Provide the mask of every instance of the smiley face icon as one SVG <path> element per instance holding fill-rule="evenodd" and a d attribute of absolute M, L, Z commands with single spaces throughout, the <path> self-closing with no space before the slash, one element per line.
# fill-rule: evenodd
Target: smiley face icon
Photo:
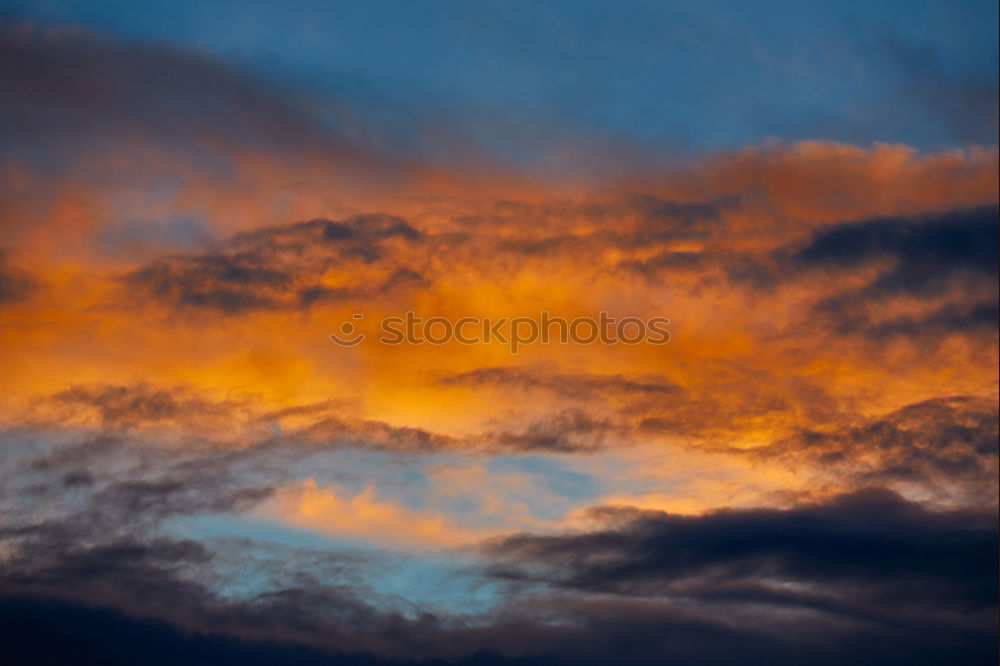
<path fill-rule="evenodd" d="M 359 344 L 365 340 L 366 334 L 357 331 L 355 324 L 349 321 L 344 321 L 339 328 L 339 334 L 336 332 L 329 334 L 330 340 L 339 345 L 345 347 L 353 347 Z M 352 318 L 356 320 L 362 320 L 365 315 L 356 313 Z"/>

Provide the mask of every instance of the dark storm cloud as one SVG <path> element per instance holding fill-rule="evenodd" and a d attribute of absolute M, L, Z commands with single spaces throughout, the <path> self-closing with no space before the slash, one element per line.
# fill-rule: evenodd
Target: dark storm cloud
<path fill-rule="evenodd" d="M 941 289 L 952 277 L 967 276 L 973 280 L 996 279 L 998 272 L 998 207 L 994 205 L 914 218 L 882 218 L 824 228 L 804 247 L 791 256 L 792 262 L 813 269 L 850 269 L 865 266 L 881 259 L 892 259 L 896 264 L 876 279 L 863 293 L 868 296 L 878 297 L 904 293 L 920 296 L 932 295 Z"/>
<path fill-rule="evenodd" d="M 366 214 L 338 221 L 321 219 L 261 229 L 236 235 L 214 250 L 198 254 L 177 255 L 152 262 L 125 275 L 121 282 L 132 296 L 142 299 L 148 298 L 167 307 L 217 312 L 232 315 L 253 311 L 306 309 L 317 304 L 369 298 L 376 294 L 427 286 L 428 282 L 421 273 L 409 267 L 397 265 L 392 244 L 412 245 L 421 242 L 423 234 L 400 218 L 388 215 Z M 329 288 L 320 282 L 324 274 L 333 268 L 353 279 L 347 287 Z"/>
<path fill-rule="evenodd" d="M 993 512 L 953 511 L 935 513 L 885 490 L 863 490 L 820 503 L 786 509 L 719 510 L 696 518 L 654 512 L 608 509 L 606 515 L 617 523 L 605 531 L 563 536 L 519 535 L 500 540 L 487 547 L 492 554 L 510 560 L 510 567 L 498 566 L 497 575 L 542 580 L 558 587 L 644 596 L 700 595 L 702 586 L 710 592 L 737 582 L 801 583 L 831 595 L 856 594 L 859 609 L 867 603 L 900 603 L 941 611 L 950 608 L 968 612 L 996 607 L 997 560 L 996 516 Z M 780 595 L 780 584 L 770 591 Z M 798 592 L 789 592 L 789 603 Z"/>
<path fill-rule="evenodd" d="M 994 512 L 958 511 L 934 512 L 886 490 L 868 489 L 815 504 L 805 504 L 786 509 L 720 510 L 694 517 L 618 508 L 596 511 L 610 524 L 600 531 L 551 536 L 523 534 L 491 542 L 486 549 L 497 560 L 491 571 L 494 576 L 531 588 L 622 597 L 679 606 L 725 622 L 736 633 L 763 639 L 770 634 L 788 637 L 783 647 L 812 663 L 817 646 L 839 652 L 845 664 L 894 659 L 898 651 L 911 652 L 905 663 L 933 663 L 934 659 L 916 647 L 954 650 L 958 659 L 974 663 L 995 653 L 995 626 L 997 618 L 997 517 Z M 708 662 L 709 648 L 700 648 L 693 656 L 696 663 Z M 772 645 L 777 663 L 789 658 L 777 645 Z M 720 657 L 725 661 L 737 658 L 735 653 Z"/>
<path fill-rule="evenodd" d="M 998 271 L 998 207 L 993 205 L 908 217 L 888 217 L 822 226 L 804 243 L 784 247 L 767 254 L 754 252 L 684 256 L 659 255 L 633 267 L 648 273 L 662 269 L 685 270 L 703 266 L 719 268 L 732 284 L 771 294 L 798 282 L 829 276 L 825 294 L 818 294 L 803 314 L 799 326 L 820 327 L 836 335 L 859 335 L 877 342 L 896 337 L 921 338 L 931 343 L 953 333 L 974 335 L 993 332 L 997 329 Z M 906 300 L 920 299 L 920 311 L 907 311 Z M 857 275 L 875 274 L 863 284 L 857 285 Z"/>
<path fill-rule="evenodd" d="M 900 336 L 914 338 L 938 339 L 956 332 L 966 332 L 972 334 L 996 332 L 1000 315 L 997 300 L 946 305 L 922 316 L 902 316 L 874 322 L 864 315 L 843 315 L 834 330 L 847 334 L 860 331 L 869 337 L 876 340 Z"/>
<path fill-rule="evenodd" d="M 769 256 L 747 253 L 730 257 L 726 269 L 731 281 L 769 289 L 818 272 L 854 271 L 873 267 L 882 268 L 878 276 L 863 289 L 840 297 L 875 300 L 906 294 L 923 297 L 939 294 L 956 280 L 975 285 L 990 284 L 997 277 L 998 207 L 994 205 L 909 217 L 888 217 L 820 226 L 803 245 L 779 248 Z"/>
<path fill-rule="evenodd" d="M 988 664 L 996 659 L 988 640 L 971 646 L 962 632 L 940 632 L 905 646 L 893 632 L 858 634 L 835 644 L 817 637 L 811 640 L 777 640 L 760 634 L 736 630 L 724 623 L 693 619 L 654 608 L 616 604 L 578 609 L 580 625 L 560 626 L 509 622 L 479 633 L 519 645 L 536 646 L 525 656 L 502 656 L 498 651 L 482 650 L 454 659 L 401 659 L 321 649 L 287 640 L 257 640 L 203 630 L 183 630 L 159 620 L 137 618 L 114 610 L 54 600 L 19 597 L 0 600 L 0 618 L 9 629 L 0 638 L 0 646 L 15 663 L 73 663 L 82 653 L 108 665 L 199 663 L 216 665 L 281 666 L 287 664 L 355 666 L 600 666 L 613 663 L 625 666 L 673 663 L 697 666 L 725 663 L 812 664 L 835 666 L 846 663 L 875 666 L 887 663 L 928 664 Z M 413 630 L 414 638 L 424 643 L 439 637 L 431 628 L 419 627 Z M 450 639 L 467 637 L 457 632 L 442 636 Z"/>
<path fill-rule="evenodd" d="M 0 618 L 7 630 L 0 639 L 0 648 L 12 664 L 44 663 L 77 663 L 84 653 L 93 661 L 108 665 L 201 663 L 245 665 L 278 664 L 328 665 L 334 663 L 371 666 L 375 661 L 363 657 L 353 661 L 343 659 L 333 662 L 330 654 L 304 646 L 259 642 L 245 642 L 233 637 L 188 633 L 163 621 L 141 620 L 118 611 L 48 599 L 9 598 L 0 600 Z"/>
<path fill-rule="evenodd" d="M 954 332 L 989 333 L 997 330 L 998 274 L 998 207 L 988 206 L 914 218 L 884 218 L 858 223 L 841 225 L 816 236 L 811 243 L 792 256 L 792 262 L 809 270 L 848 271 L 888 261 L 892 264 L 865 286 L 822 299 L 815 304 L 815 314 L 828 320 L 833 331 L 843 334 L 861 334 L 876 340 L 900 336 L 933 340 Z M 946 296 L 948 300 L 921 313 L 876 318 L 869 306 L 883 304 L 901 296 L 929 300 Z"/>

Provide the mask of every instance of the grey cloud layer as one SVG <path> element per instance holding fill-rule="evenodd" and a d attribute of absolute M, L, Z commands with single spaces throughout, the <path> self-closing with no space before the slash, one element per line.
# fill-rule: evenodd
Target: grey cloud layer
<path fill-rule="evenodd" d="M 166 449 L 108 436 L 52 444 L 51 435 L 34 434 L 34 445 L 21 447 L 6 462 L 0 539 L 7 554 L 0 567 L 4 605 L 19 603 L 46 613 L 49 631 L 61 632 L 57 609 L 64 613 L 81 606 L 124 608 L 133 618 L 160 618 L 214 637 L 238 653 L 257 644 L 242 641 L 283 641 L 281 650 L 375 652 L 368 663 L 391 663 L 393 655 L 464 658 L 466 663 L 660 664 L 664 658 L 700 665 L 743 658 L 771 663 L 884 663 L 887 653 L 909 663 L 978 663 L 996 653 L 991 639 L 996 620 L 996 513 L 977 509 L 931 512 L 888 491 L 870 490 L 789 508 L 719 511 L 694 518 L 619 508 L 594 509 L 608 527 L 596 531 L 562 535 L 521 534 L 482 544 L 488 565 L 476 575 L 508 586 L 508 597 L 495 610 L 479 615 L 403 614 L 397 602 L 377 597 L 360 578 L 368 562 L 351 554 L 326 549 L 269 549 L 246 539 L 187 540 L 164 531 L 165 519 L 208 512 L 241 512 L 267 496 L 271 484 L 280 480 L 290 453 L 274 446 L 229 452 Z M 132 636 L 144 636 L 143 620 L 121 621 L 107 639 L 127 643 Z M 263 583 L 254 592 L 224 594 L 227 577 Z M 76 611 L 78 622 L 101 622 L 105 611 Z M 196 655 L 210 647 L 187 645 Z M 28 443 L 27 433 L 7 433 Z"/>

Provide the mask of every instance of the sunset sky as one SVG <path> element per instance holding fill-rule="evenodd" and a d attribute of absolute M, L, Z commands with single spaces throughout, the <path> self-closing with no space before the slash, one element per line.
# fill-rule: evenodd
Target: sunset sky
<path fill-rule="evenodd" d="M 566 0 L 368 2 L 0 0 L 0 651 L 16 663 L 445 665 L 996 664 L 997 652 L 998 370 L 998 3 L 987 0 L 853 2 Z M 668 343 L 528 342 L 515 351 L 503 341 L 384 344 L 379 322 L 408 313 L 445 319 L 666 318 Z M 366 336 L 353 347 L 330 339 L 345 330 Z"/>

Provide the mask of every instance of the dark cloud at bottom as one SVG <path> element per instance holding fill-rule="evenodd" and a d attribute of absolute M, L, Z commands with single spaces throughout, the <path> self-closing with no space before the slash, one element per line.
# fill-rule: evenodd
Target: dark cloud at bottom
<path fill-rule="evenodd" d="M 718 626 L 679 623 L 671 625 L 632 615 L 612 616 L 576 630 L 564 639 L 578 642 L 571 655 L 547 653 L 510 657 L 484 650 L 456 659 L 389 659 L 367 654 L 333 652 L 291 642 L 245 640 L 229 635 L 186 632 L 164 621 L 134 618 L 117 610 L 46 598 L 13 597 L 0 600 L 0 648 L 6 664 L 103 664 L 110 666 L 186 664 L 196 665 L 283 666 L 291 664 L 341 666 L 551 666 L 611 664 L 645 666 L 653 664 L 790 664 L 840 665 L 931 664 L 974 665 L 997 664 L 996 634 L 985 633 L 950 636 L 943 640 L 929 632 L 922 640 L 887 632 L 880 634 L 860 634 L 845 640 L 779 641 Z"/>
<path fill-rule="evenodd" d="M 109 666 L 131 666 L 138 664 L 153 666 L 184 664 L 195 666 L 269 666 L 274 665 L 325 666 L 432 666 L 450 664 L 458 666 L 488 666 L 492 665 L 537 666 L 561 662 L 552 658 L 540 657 L 511 659 L 488 653 L 481 653 L 456 661 L 431 660 L 413 661 L 387 660 L 364 654 L 352 655 L 330 652 L 292 643 L 241 640 L 230 636 L 187 633 L 168 623 L 156 620 L 141 620 L 108 608 L 97 608 L 51 599 L 17 597 L 0 600 L 0 648 L 6 664 L 68 664 L 97 663 Z"/>
<path fill-rule="evenodd" d="M 483 544 L 483 555 L 491 561 L 477 575 L 507 584 L 505 599 L 495 610 L 478 616 L 449 616 L 423 612 L 412 618 L 381 606 L 362 589 L 332 583 L 319 572 L 240 600 L 215 592 L 211 579 L 191 579 L 192 567 L 204 571 L 226 554 L 213 547 L 151 535 L 139 540 L 60 543 L 43 533 L 60 531 L 52 525 L 19 532 L 35 547 L 34 564 L 15 560 L 0 568 L 0 646 L 7 663 L 198 664 L 548 664 L 619 665 L 760 663 L 765 664 L 994 664 L 997 658 L 997 516 L 991 510 L 932 511 L 885 490 L 872 489 L 787 509 L 725 510 L 694 517 L 611 508 L 600 510 L 609 525 L 597 531 L 563 535 L 519 535 Z M 230 543 L 245 554 L 248 544 Z M 48 543 L 47 556 L 36 550 Z"/>

